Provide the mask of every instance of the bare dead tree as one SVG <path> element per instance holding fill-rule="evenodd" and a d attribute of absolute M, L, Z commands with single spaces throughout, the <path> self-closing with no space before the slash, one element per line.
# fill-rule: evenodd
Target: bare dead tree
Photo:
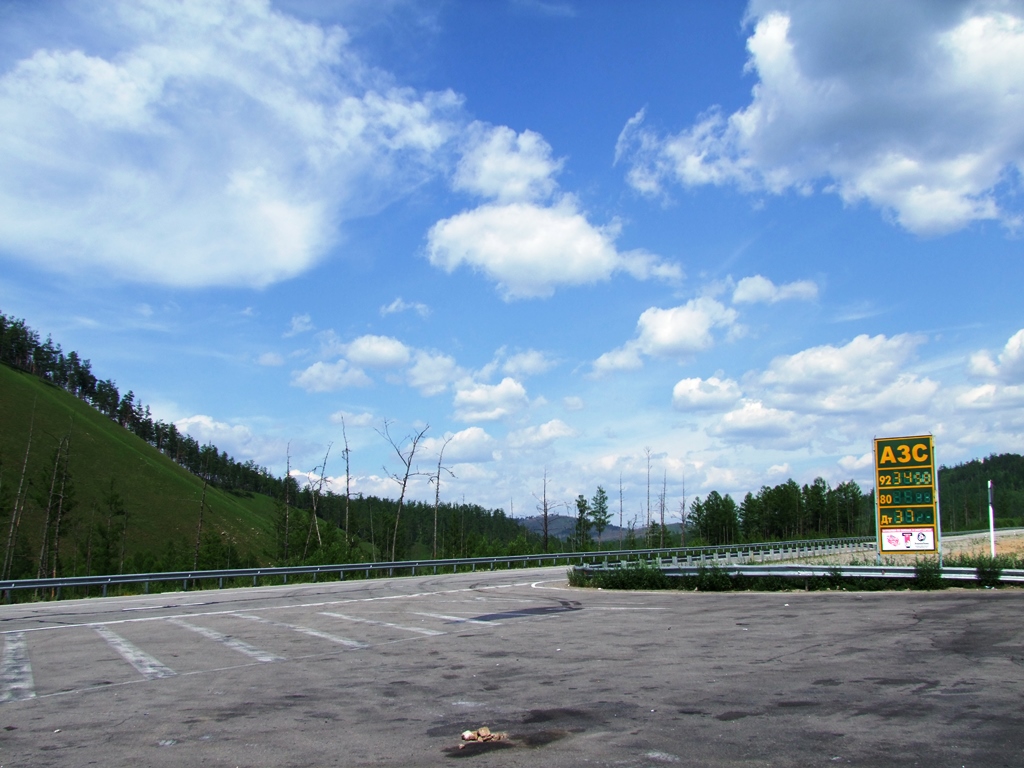
<path fill-rule="evenodd" d="M 665 470 L 663 477 L 663 485 L 659 500 L 660 518 L 660 548 L 664 548 L 665 544 L 666 511 L 667 495 L 667 470 Z"/>
<path fill-rule="evenodd" d="M 646 515 L 646 526 L 645 537 L 649 547 L 651 543 L 651 455 L 651 449 L 645 446 L 644 451 L 646 457 L 647 473 L 647 492 Z"/>
<path fill-rule="evenodd" d="M 46 497 L 45 511 L 42 532 L 42 542 L 40 550 L 37 573 L 37 578 L 43 578 L 48 570 L 48 556 L 50 544 L 50 533 L 57 483 L 65 441 L 62 437 L 54 454 L 54 461 L 49 488 Z"/>
<path fill-rule="evenodd" d="M 453 479 L 455 476 L 451 469 L 442 465 L 444 451 L 453 438 L 453 436 L 448 436 L 443 442 L 439 451 L 437 470 L 435 474 L 431 479 L 435 487 L 435 498 L 433 528 L 433 550 L 432 555 L 433 559 L 437 559 L 437 528 L 441 479 L 442 472 L 447 472 Z"/>
<path fill-rule="evenodd" d="M 34 431 L 34 417 L 36 405 L 36 401 L 34 398 L 32 413 L 30 420 L 30 429 L 23 464 L 15 497 L 8 534 L 2 573 L 2 578 L 9 579 L 14 559 L 14 552 L 21 515 L 24 507 L 24 485 Z"/>
<path fill-rule="evenodd" d="M 619 487 L 620 506 L 619 523 L 619 541 L 620 549 L 622 549 L 623 533 L 623 493 L 622 474 L 620 470 Z"/>
<path fill-rule="evenodd" d="M 414 458 L 419 443 L 429 428 L 428 424 L 422 430 L 414 435 L 409 435 L 399 441 L 390 435 L 390 421 L 385 419 L 382 430 L 376 430 L 392 447 L 402 466 L 402 470 L 397 473 L 391 473 L 385 465 L 384 470 L 400 487 L 400 491 L 392 540 L 391 561 L 396 559 L 397 538 L 401 514 L 410 476 L 421 474 L 413 471 Z"/>
<path fill-rule="evenodd" d="M 204 480 L 201 498 L 195 545 L 194 550 L 194 560 L 193 569 L 197 571 L 200 551 L 201 535 L 205 509 L 205 502 L 209 478 L 209 474 L 207 471 L 204 475 Z"/>
<path fill-rule="evenodd" d="M 58 497 L 58 505 L 54 530 L 52 568 L 52 577 L 56 578 L 58 574 L 59 552 L 61 529 L 64 514 L 68 507 L 67 498 L 69 471 L 70 443 L 73 427 L 73 418 L 65 442 L 64 461 L 60 489 Z"/>
<path fill-rule="evenodd" d="M 346 553 L 350 545 L 349 526 L 350 502 L 350 451 L 345 422 L 342 416 L 341 421 L 344 442 L 345 474 L 346 479 L 345 492 L 345 514 L 344 521 L 345 541 Z"/>
<path fill-rule="evenodd" d="M 290 469 L 290 440 L 286 448 L 286 465 L 284 511 L 285 515 L 284 524 L 284 542 L 283 553 L 286 564 L 289 556 L 289 542 L 290 532 L 289 527 L 290 519 L 290 501 L 289 492 L 291 480 Z"/>
<path fill-rule="evenodd" d="M 310 486 L 312 501 L 312 514 L 303 553 L 303 561 L 307 556 L 313 530 L 315 529 L 317 535 L 318 547 L 322 548 L 322 540 L 319 528 L 317 514 L 318 502 L 325 482 L 326 464 L 333 443 L 328 443 L 327 449 L 322 464 L 314 468 L 314 474 L 319 468 L 320 472 L 318 480 Z"/>
<path fill-rule="evenodd" d="M 546 491 L 547 485 L 547 472 L 545 466 L 543 477 L 542 496 L 538 497 L 533 493 L 534 497 L 539 503 L 538 509 L 542 514 L 543 549 L 546 554 L 548 552 L 549 532 L 549 515 L 550 507 Z"/>
<path fill-rule="evenodd" d="M 679 510 L 681 526 L 681 546 L 685 548 L 686 522 L 687 513 L 686 508 L 686 498 L 685 475 L 684 475 L 681 482 L 682 487 L 681 498 L 679 505 Z"/>

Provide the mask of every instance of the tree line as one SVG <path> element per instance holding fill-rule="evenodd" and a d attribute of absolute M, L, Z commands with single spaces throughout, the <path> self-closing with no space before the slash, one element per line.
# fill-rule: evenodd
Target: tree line
<path fill-rule="evenodd" d="M 276 497 L 283 492 L 283 481 L 253 461 L 239 462 L 211 443 L 204 445 L 189 435 L 181 433 L 175 424 L 153 419 L 150 408 L 139 401 L 131 390 L 122 393 L 113 379 L 100 379 L 93 373 L 91 361 L 73 350 L 66 352 L 48 334 L 43 341 L 38 333 L 23 321 L 0 312 L 0 362 L 29 373 L 70 393 L 145 441 L 192 473 L 226 490 L 260 493 Z"/>

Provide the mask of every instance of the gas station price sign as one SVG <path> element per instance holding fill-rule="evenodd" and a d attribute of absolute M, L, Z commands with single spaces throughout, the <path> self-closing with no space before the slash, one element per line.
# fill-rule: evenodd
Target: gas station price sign
<path fill-rule="evenodd" d="M 875 439 L 876 500 L 879 550 L 881 554 L 909 553 L 918 554 L 938 551 L 939 531 L 932 436 L 907 437 Z"/>

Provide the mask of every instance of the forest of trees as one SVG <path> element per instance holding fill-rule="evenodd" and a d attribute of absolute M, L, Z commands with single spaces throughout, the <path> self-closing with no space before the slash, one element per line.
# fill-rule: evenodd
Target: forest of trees
<path fill-rule="evenodd" d="M 275 500 L 275 540 L 269 558 L 277 564 L 321 563 L 486 556 L 603 548 L 730 544 L 743 542 L 873 535 L 874 530 L 874 491 L 864 492 L 853 480 L 831 487 L 822 477 L 802 486 L 791 480 L 746 494 L 740 502 L 714 491 L 679 506 L 677 525 L 666 524 L 668 500 L 663 487 L 654 508 L 648 486 L 646 521 L 638 531 L 635 520 L 611 541 L 604 535 L 613 517 L 603 485 L 588 499 L 581 493 L 575 501 L 575 528 L 564 541 L 547 534 L 546 522 L 550 506 L 546 474 L 542 506 L 545 522 L 544 535 L 533 533 L 502 510 L 440 501 L 440 493 L 434 504 L 403 499 L 419 435 L 393 441 L 386 421 L 381 436 L 391 442 L 407 473 L 393 476 L 403 490 L 398 500 L 334 493 L 325 489 L 323 477 L 300 488 L 293 476 L 277 477 L 251 461 L 240 463 L 212 444 L 202 445 L 170 424 L 152 418 L 151 412 L 130 390 L 122 394 L 113 380 L 97 378 L 88 359 L 41 336 L 22 321 L 0 313 L 0 362 L 32 374 L 82 400 L 207 483 L 238 495 L 263 494 Z M 67 444 L 60 443 L 32 501 L 46 514 L 37 557 L 8 537 L 2 574 L 11 577 L 240 566 L 239 553 L 213 536 L 203 535 L 201 514 L 194 542 L 168 542 L 164 552 L 127 552 L 129 517 L 113 484 L 86 536 L 77 539 L 70 557 L 61 544 L 63 514 L 74 505 L 73 481 L 68 472 Z M 939 470 L 944 531 L 978 529 L 987 526 L 987 480 L 993 480 L 1000 525 L 1024 524 L 1024 456 L 1005 454 Z M 9 486 L 0 491 L 1 517 L 9 515 Z M 434 484 L 438 488 L 444 468 L 439 457 Z"/>

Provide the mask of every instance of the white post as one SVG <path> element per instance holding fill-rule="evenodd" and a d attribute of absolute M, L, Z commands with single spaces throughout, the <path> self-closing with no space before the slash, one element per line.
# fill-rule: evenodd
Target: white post
<path fill-rule="evenodd" d="M 995 524 L 994 519 L 993 490 L 993 485 L 992 480 L 988 480 L 988 492 L 990 523 L 990 540 L 991 556 L 994 560 L 996 556 Z"/>

